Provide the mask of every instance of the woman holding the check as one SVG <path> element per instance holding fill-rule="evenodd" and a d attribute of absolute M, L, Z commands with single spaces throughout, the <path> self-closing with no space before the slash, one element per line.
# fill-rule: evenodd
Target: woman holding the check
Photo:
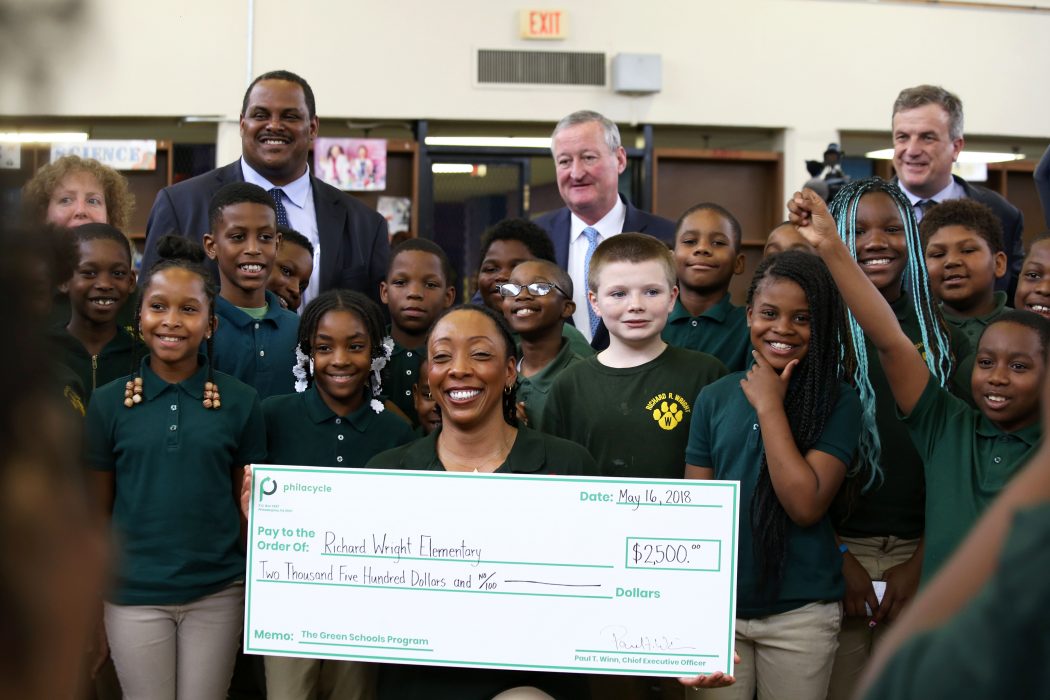
<path fill-rule="evenodd" d="M 464 305 L 450 309 L 437 318 L 426 343 L 430 389 L 442 415 L 442 426 L 426 437 L 379 454 L 365 465 L 369 468 L 502 473 L 592 475 L 597 473 L 595 462 L 587 451 L 575 443 L 518 425 L 515 415 L 516 349 L 506 321 L 484 306 Z M 589 698 L 586 677 L 573 674 L 390 664 L 380 667 L 378 698 L 446 698 L 487 700 L 508 691 L 508 698 Z M 240 501 L 247 515 L 251 493 L 250 473 L 246 475 Z M 719 675 L 688 680 L 689 685 L 725 682 L 725 677 Z"/>

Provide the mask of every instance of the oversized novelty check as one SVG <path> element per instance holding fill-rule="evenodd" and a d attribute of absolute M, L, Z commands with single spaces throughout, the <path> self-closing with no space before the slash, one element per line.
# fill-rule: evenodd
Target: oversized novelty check
<path fill-rule="evenodd" d="M 739 487 L 737 482 L 615 479 L 266 466 L 255 466 L 249 527 L 244 648 L 248 653 L 416 664 L 618 674 L 679 676 L 732 670 Z"/>

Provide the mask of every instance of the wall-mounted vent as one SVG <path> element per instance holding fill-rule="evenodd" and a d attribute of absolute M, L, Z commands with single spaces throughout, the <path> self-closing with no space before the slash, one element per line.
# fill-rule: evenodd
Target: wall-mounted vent
<path fill-rule="evenodd" d="M 543 51 L 491 50 L 481 49 L 478 53 L 478 84 L 526 84 L 539 85 L 606 86 L 606 57 L 604 53 L 595 53 Z"/>

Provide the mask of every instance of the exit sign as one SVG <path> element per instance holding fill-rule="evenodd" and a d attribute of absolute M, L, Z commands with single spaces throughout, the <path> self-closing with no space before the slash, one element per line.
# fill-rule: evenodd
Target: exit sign
<path fill-rule="evenodd" d="M 551 10 L 520 10 L 520 36 L 524 39 L 538 39 L 542 40 L 563 39 L 567 37 L 568 25 L 567 13 L 563 10 Z"/>

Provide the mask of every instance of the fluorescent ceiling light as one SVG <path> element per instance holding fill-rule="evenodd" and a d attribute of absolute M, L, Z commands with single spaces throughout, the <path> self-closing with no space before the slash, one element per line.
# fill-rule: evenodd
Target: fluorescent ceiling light
<path fill-rule="evenodd" d="M 448 163 L 434 163 L 431 167 L 432 173 L 437 174 L 465 174 L 477 177 L 485 177 L 487 174 L 487 166 L 484 164 L 473 165 L 475 164 Z"/>
<path fill-rule="evenodd" d="M 549 149 L 551 145 L 551 139 L 547 137 L 476 137 L 472 136 L 462 137 L 438 137 L 428 136 L 424 141 L 427 146 L 485 147 L 510 148 L 536 148 Z"/>
<path fill-rule="evenodd" d="M 958 162 L 963 163 L 993 163 L 1020 160 L 1024 159 L 1026 155 L 1019 153 L 989 152 L 964 150 L 959 154 Z M 869 152 L 865 154 L 866 157 L 876 159 L 893 159 L 894 149 L 889 148 Z"/>
<path fill-rule="evenodd" d="M 0 142 L 7 143 L 58 143 L 83 142 L 88 140 L 88 133 L 82 132 L 0 132 Z"/>
<path fill-rule="evenodd" d="M 470 164 L 448 163 L 434 163 L 431 168 L 433 173 L 438 174 L 471 174 L 474 170 L 474 166 Z"/>

